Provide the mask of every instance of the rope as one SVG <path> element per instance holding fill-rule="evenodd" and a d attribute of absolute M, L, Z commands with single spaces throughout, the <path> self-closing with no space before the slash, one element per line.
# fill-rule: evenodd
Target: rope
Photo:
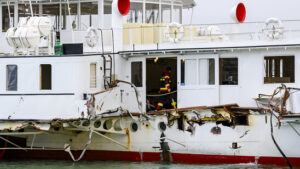
<path fill-rule="evenodd" d="M 281 154 L 283 156 L 289 167 L 291 169 L 293 168 L 288 159 L 277 143 L 274 137 L 273 132 L 272 115 L 273 117 L 273 109 L 271 110 L 272 112 L 271 113 L 270 120 L 271 134 L 272 139 L 276 147 Z"/>
<path fill-rule="evenodd" d="M 170 95 L 177 92 L 178 91 L 174 91 L 172 92 L 163 94 L 151 95 L 147 95 L 147 97 L 158 97 L 168 95 Z"/>
<path fill-rule="evenodd" d="M 71 145 L 67 145 L 65 148 L 65 151 L 68 152 L 73 161 L 76 162 L 81 160 L 86 151 L 88 146 L 91 142 L 92 134 L 93 134 L 93 130 L 90 130 L 90 132 L 88 140 L 86 144 L 79 157 L 80 158 L 75 159 L 71 151 L 70 146 Z"/>

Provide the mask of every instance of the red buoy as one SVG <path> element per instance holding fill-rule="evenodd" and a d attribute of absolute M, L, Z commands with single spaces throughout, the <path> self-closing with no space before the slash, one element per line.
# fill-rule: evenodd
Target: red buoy
<path fill-rule="evenodd" d="M 124 16 L 128 14 L 130 9 L 130 0 L 118 0 L 118 9 L 120 13 L 120 14 Z"/>
<path fill-rule="evenodd" d="M 244 4 L 243 3 L 239 3 L 236 8 L 236 17 L 238 21 L 238 22 L 243 23 L 246 17 L 246 9 Z"/>

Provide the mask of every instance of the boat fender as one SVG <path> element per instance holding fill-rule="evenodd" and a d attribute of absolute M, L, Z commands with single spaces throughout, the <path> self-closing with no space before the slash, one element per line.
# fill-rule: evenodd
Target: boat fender
<path fill-rule="evenodd" d="M 87 31 L 87 36 L 84 38 L 86 38 L 86 42 L 89 47 L 95 47 L 97 45 L 99 37 L 98 34 L 97 29 L 93 28 L 94 27 L 89 27 Z"/>
<path fill-rule="evenodd" d="M 178 23 L 174 22 L 172 23 L 171 23 L 167 26 L 166 31 L 166 37 L 170 42 L 177 43 L 183 38 L 184 33 L 184 29 L 182 25 Z M 176 37 L 172 37 L 170 32 L 171 28 L 176 28 L 180 31 L 174 36 Z"/>
<path fill-rule="evenodd" d="M 277 18 L 268 18 L 265 22 L 265 24 L 264 29 L 263 29 L 266 36 L 271 39 L 280 39 L 282 37 L 284 29 L 283 25 L 281 20 Z"/>

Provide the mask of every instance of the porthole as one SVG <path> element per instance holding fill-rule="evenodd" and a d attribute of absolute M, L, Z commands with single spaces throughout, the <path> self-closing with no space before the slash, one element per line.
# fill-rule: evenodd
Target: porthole
<path fill-rule="evenodd" d="M 106 120 L 103 125 L 103 128 L 106 130 L 110 130 L 112 127 L 112 120 Z"/>
<path fill-rule="evenodd" d="M 94 122 L 94 126 L 95 128 L 99 128 L 101 126 L 101 122 L 102 121 L 98 120 Z"/>
<path fill-rule="evenodd" d="M 159 124 L 159 128 L 161 131 L 165 131 L 166 129 L 166 124 L 164 122 L 160 122 Z"/>
<path fill-rule="evenodd" d="M 88 120 L 87 120 L 83 122 L 82 125 L 83 126 L 87 127 L 88 126 L 90 125 L 90 121 Z"/>
<path fill-rule="evenodd" d="M 132 124 L 131 122 L 131 129 L 134 133 L 135 132 L 138 130 L 138 126 L 137 123 L 133 122 Z"/>

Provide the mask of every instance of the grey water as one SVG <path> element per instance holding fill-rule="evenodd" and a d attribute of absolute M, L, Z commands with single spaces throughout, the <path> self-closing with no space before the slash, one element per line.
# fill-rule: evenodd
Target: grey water
<path fill-rule="evenodd" d="M 284 169 L 289 167 L 278 166 L 272 165 L 258 165 L 250 163 L 251 164 L 237 164 L 215 165 L 210 165 L 188 164 L 178 164 L 158 162 L 135 162 L 113 161 L 85 161 L 75 162 L 68 160 L 0 160 L 0 169 L 199 169 L 220 169 L 218 168 L 225 169 L 267 169 L 271 168 L 278 169 Z"/>

